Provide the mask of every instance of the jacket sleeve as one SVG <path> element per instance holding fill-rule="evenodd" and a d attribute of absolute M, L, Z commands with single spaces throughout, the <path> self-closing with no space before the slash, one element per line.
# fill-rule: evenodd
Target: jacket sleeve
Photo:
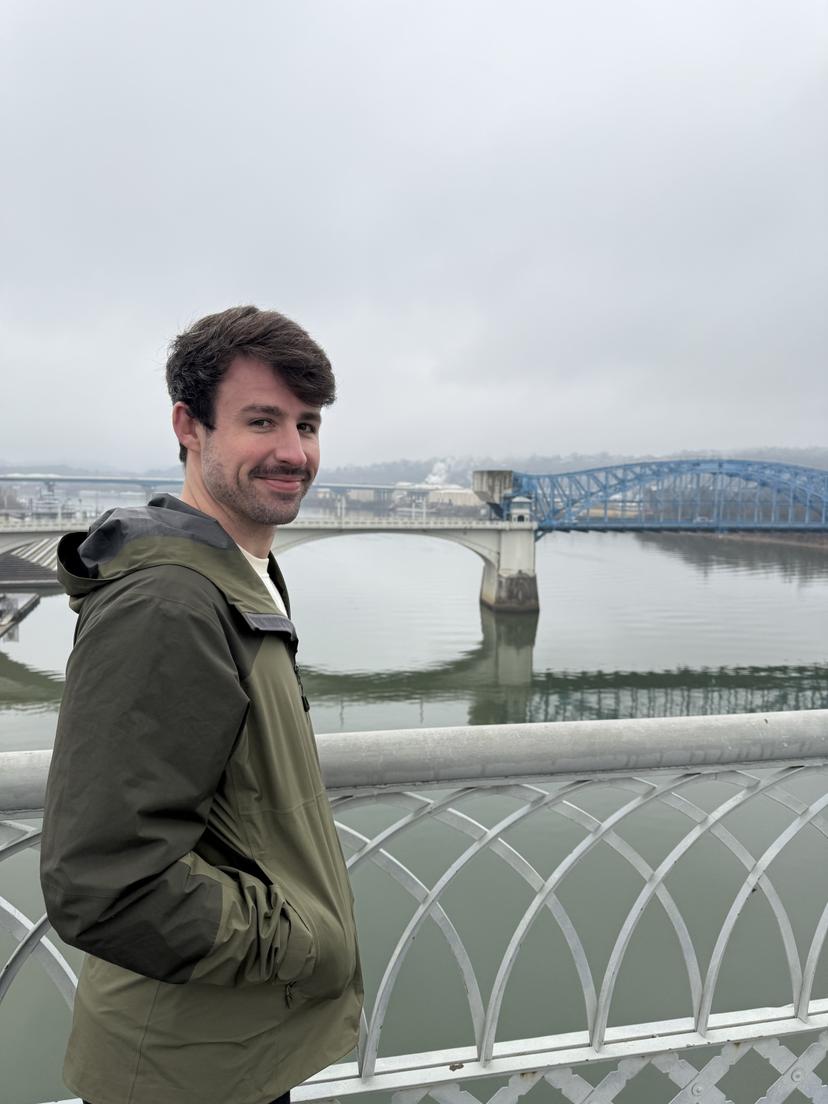
<path fill-rule="evenodd" d="M 250 705 L 217 613 L 133 587 L 111 601 L 104 594 L 81 624 L 69 663 L 47 791 L 41 857 L 41 880 L 50 922 L 65 942 L 135 972 L 176 984 L 194 979 L 221 985 L 277 979 L 287 982 L 307 975 L 313 968 L 313 938 L 304 923 L 265 875 L 210 864 L 193 851 L 205 828 L 209 810 Z"/>

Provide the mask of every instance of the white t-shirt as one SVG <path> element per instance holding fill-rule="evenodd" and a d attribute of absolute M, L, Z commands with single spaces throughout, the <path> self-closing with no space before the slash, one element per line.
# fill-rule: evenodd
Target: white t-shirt
<path fill-rule="evenodd" d="M 283 615 L 287 616 L 283 601 L 275 584 L 268 572 L 268 558 L 260 558 L 253 555 L 240 545 L 240 550 L 262 581 L 267 591 L 279 610 Z"/>

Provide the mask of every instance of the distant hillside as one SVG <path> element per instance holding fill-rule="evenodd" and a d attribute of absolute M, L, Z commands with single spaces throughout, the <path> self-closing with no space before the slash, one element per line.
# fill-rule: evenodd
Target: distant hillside
<path fill-rule="evenodd" d="M 11 460 L 0 459 L 0 474 L 9 473 L 26 474 L 44 474 L 65 476 L 82 475 L 109 476 L 134 476 L 138 477 L 151 476 L 162 478 L 175 478 L 181 476 L 182 468 L 177 464 L 164 468 L 155 468 L 143 470 L 139 472 L 110 465 L 93 467 L 61 464 L 46 460 L 36 463 L 21 464 Z"/>
<path fill-rule="evenodd" d="M 472 472 L 477 469 L 502 468 L 541 474 L 584 469 L 641 460 L 714 456 L 784 462 L 828 470 L 828 447 L 786 448 L 764 446 L 750 449 L 684 451 L 664 456 L 597 453 L 539 456 L 433 457 L 419 460 L 403 459 L 381 461 L 368 465 L 343 465 L 335 467 L 324 467 L 320 470 L 319 479 L 326 482 L 371 483 L 423 482 L 432 474 L 433 480 L 470 485 Z M 151 476 L 169 478 L 180 476 L 182 470 L 179 464 L 137 472 L 129 472 L 109 465 L 98 467 L 93 471 L 80 467 L 54 463 L 47 460 L 33 464 L 21 464 L 0 459 L 0 472 L 38 473 L 42 472 L 68 476 L 78 474 Z"/>
<path fill-rule="evenodd" d="M 11 460 L 0 459 L 0 473 L 39 474 L 48 474 L 65 476 L 80 475 L 95 475 L 99 476 L 116 475 L 154 476 L 164 478 L 173 478 L 181 475 L 181 466 L 177 464 L 164 468 L 154 468 L 137 472 L 110 465 L 93 467 L 61 464 L 46 460 L 35 463 L 22 464 Z"/>

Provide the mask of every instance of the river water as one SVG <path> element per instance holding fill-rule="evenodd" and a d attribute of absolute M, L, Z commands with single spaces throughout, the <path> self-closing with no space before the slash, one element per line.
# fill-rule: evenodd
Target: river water
<path fill-rule="evenodd" d="M 428 726 L 828 708 L 828 550 L 694 535 L 594 534 L 549 535 L 538 544 L 539 616 L 495 616 L 479 607 L 480 560 L 451 542 L 398 534 L 356 535 L 311 543 L 285 554 L 280 561 L 289 585 L 300 639 L 300 662 L 317 732 Z M 4 750 L 50 746 L 75 622 L 63 596 L 53 593 L 19 627 L 18 638 L 0 640 L 0 748 Z M 0 1008 L 0 1104 L 25 1104 L 61 1098 L 60 1054 L 69 1020 L 34 963 L 27 965 Z M 3 863 L 0 893 L 32 916 L 40 914 L 31 854 Z M 0 962 L 11 944 L 0 938 Z"/>

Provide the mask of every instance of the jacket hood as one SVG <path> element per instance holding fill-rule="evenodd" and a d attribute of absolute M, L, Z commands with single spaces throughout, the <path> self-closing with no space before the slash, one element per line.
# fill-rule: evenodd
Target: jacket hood
<path fill-rule="evenodd" d="M 203 574 L 221 590 L 229 602 L 246 614 L 271 615 L 275 608 L 254 571 L 234 541 L 215 519 L 170 495 L 162 494 L 153 497 L 144 508 L 112 508 L 95 520 L 87 532 L 73 532 L 64 536 L 58 544 L 58 579 L 70 597 L 70 605 L 77 612 L 88 594 L 133 572 L 164 565 L 178 565 Z M 271 573 L 289 611 L 287 591 L 279 569 L 271 556 Z"/>

